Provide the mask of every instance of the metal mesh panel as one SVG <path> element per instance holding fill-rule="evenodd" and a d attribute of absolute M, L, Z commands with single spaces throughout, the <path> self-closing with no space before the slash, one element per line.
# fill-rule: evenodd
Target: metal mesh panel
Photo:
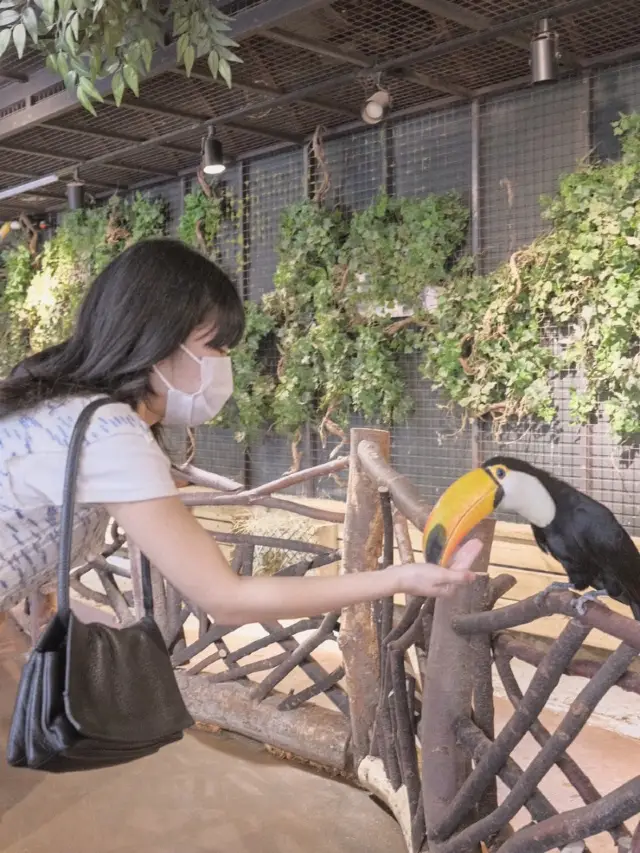
<path fill-rule="evenodd" d="M 491 269 L 540 233 L 542 226 L 539 204 L 539 195 L 555 192 L 559 175 L 575 170 L 579 160 L 588 153 L 590 145 L 588 115 L 588 84 L 582 81 L 569 81 L 549 87 L 541 87 L 487 101 L 481 109 L 480 152 L 480 234 L 484 269 Z"/>

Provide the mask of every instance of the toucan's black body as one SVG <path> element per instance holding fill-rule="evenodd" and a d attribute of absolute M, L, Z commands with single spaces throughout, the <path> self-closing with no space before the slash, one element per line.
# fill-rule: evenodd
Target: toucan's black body
<path fill-rule="evenodd" d="M 606 589 L 611 597 L 631 607 L 634 617 L 640 621 L 640 555 L 631 538 L 608 508 L 561 480 L 521 460 L 502 456 L 487 461 L 482 467 L 504 463 L 510 470 L 523 472 L 538 478 L 555 503 L 556 513 L 552 522 L 545 527 L 532 526 L 534 537 L 542 551 L 551 555 L 563 566 L 573 586 L 580 592 L 590 586 L 598 590 Z"/>

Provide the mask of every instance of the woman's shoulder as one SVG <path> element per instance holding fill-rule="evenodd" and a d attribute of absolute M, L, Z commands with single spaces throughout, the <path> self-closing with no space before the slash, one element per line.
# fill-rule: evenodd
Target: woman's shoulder
<path fill-rule="evenodd" d="M 22 438 L 33 449 L 67 449 L 77 419 L 87 405 L 95 400 L 100 399 L 100 394 L 90 396 L 76 396 L 45 401 L 32 409 L 11 415 L 0 420 L 0 433 Z M 90 420 L 86 433 L 86 439 L 89 444 L 95 443 L 115 435 L 134 435 L 153 441 L 151 430 L 128 404 L 119 402 L 109 401 L 95 411 Z"/>

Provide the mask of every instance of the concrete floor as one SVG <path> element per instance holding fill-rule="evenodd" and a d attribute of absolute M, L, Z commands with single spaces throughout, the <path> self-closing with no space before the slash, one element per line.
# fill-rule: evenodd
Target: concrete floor
<path fill-rule="evenodd" d="M 222 735 L 188 734 L 182 741 L 149 758 L 124 767 L 59 777 L 9 768 L 2 758 L 21 664 L 22 638 L 9 624 L 0 628 L 0 849 L 4 853 L 225 853 L 298 853 L 302 851 L 354 853 L 402 853 L 405 849 L 396 823 L 363 793 L 338 781 L 326 779 L 270 755 L 261 746 Z"/>
<path fill-rule="evenodd" d="M 192 853 L 216 853 L 220 851 L 278 853 L 340 851 L 344 853 L 403 853 L 404 847 L 395 822 L 363 793 L 340 782 L 319 777 L 295 765 L 275 759 L 260 746 L 226 736 L 195 733 L 157 755 L 126 767 L 59 777 L 8 768 L 0 754 L 0 852 L 5 853 Z M 640 772 L 640 741 L 590 724 L 569 751 L 602 792 L 607 793 Z M 25 645 L 23 636 L 9 622 L 0 628 L 0 750 L 4 747 Z M 581 801 L 558 770 L 553 769 L 540 786 L 558 811 L 581 806 Z M 540 749 L 528 735 L 513 755 L 523 768 Z M 615 847 L 607 835 L 590 840 L 591 853 L 614 853 Z M 508 702 L 496 696 L 496 722 L 499 730 L 512 711 Z M 546 710 L 540 719 L 552 731 L 563 716 Z M 513 822 L 518 827 L 529 820 L 525 812 Z"/>

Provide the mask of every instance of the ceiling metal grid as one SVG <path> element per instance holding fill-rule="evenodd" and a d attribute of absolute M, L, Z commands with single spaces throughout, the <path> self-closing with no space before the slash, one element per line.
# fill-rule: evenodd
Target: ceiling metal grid
<path fill-rule="evenodd" d="M 60 98 L 61 84 L 53 79 L 48 87 L 21 98 L 19 84 L 0 79 L 0 92 L 13 85 L 18 106 L 0 117 L 0 123 L 11 122 L 11 132 L 0 143 L 0 185 L 7 188 L 39 175 L 57 173 L 64 183 L 74 162 L 79 163 L 81 178 L 104 188 L 133 186 L 154 176 L 178 175 L 197 166 L 204 123 L 217 120 L 216 129 L 229 160 L 274 145 L 298 144 L 320 124 L 329 130 L 357 122 L 364 98 L 380 83 L 391 90 L 394 113 L 416 110 L 443 101 L 469 98 L 476 92 L 528 78 L 527 30 L 482 42 L 404 67 L 391 67 L 380 76 L 365 67 L 471 35 L 486 26 L 521 17 L 547 5 L 539 0 L 330 0 L 283 0 L 291 13 L 274 30 L 249 27 L 241 41 L 243 63 L 233 67 L 235 87 L 229 90 L 222 82 L 209 79 L 206 61 L 197 62 L 191 79 L 178 69 L 142 81 L 139 101 L 130 95 L 120 109 L 109 103 L 97 106 L 97 118 L 79 108 L 47 112 L 47 105 Z M 562 41 L 582 63 L 604 53 L 640 46 L 640 20 L 636 0 L 594 0 L 592 7 L 557 21 Z M 30 49 L 22 60 L 9 53 L 0 62 L 0 73 L 28 76 L 43 65 L 39 53 Z M 274 0 L 237 0 L 222 5 L 230 14 L 250 12 L 257 22 Z M 31 105 L 39 108 L 38 121 L 20 131 L 21 111 L 28 113 Z M 0 212 L 16 208 L 14 199 L 0 203 Z M 62 192 L 63 183 L 47 189 L 46 195 Z M 299 93 L 282 104 L 276 100 L 290 93 Z M 23 197 L 32 204 L 36 196 Z"/>

